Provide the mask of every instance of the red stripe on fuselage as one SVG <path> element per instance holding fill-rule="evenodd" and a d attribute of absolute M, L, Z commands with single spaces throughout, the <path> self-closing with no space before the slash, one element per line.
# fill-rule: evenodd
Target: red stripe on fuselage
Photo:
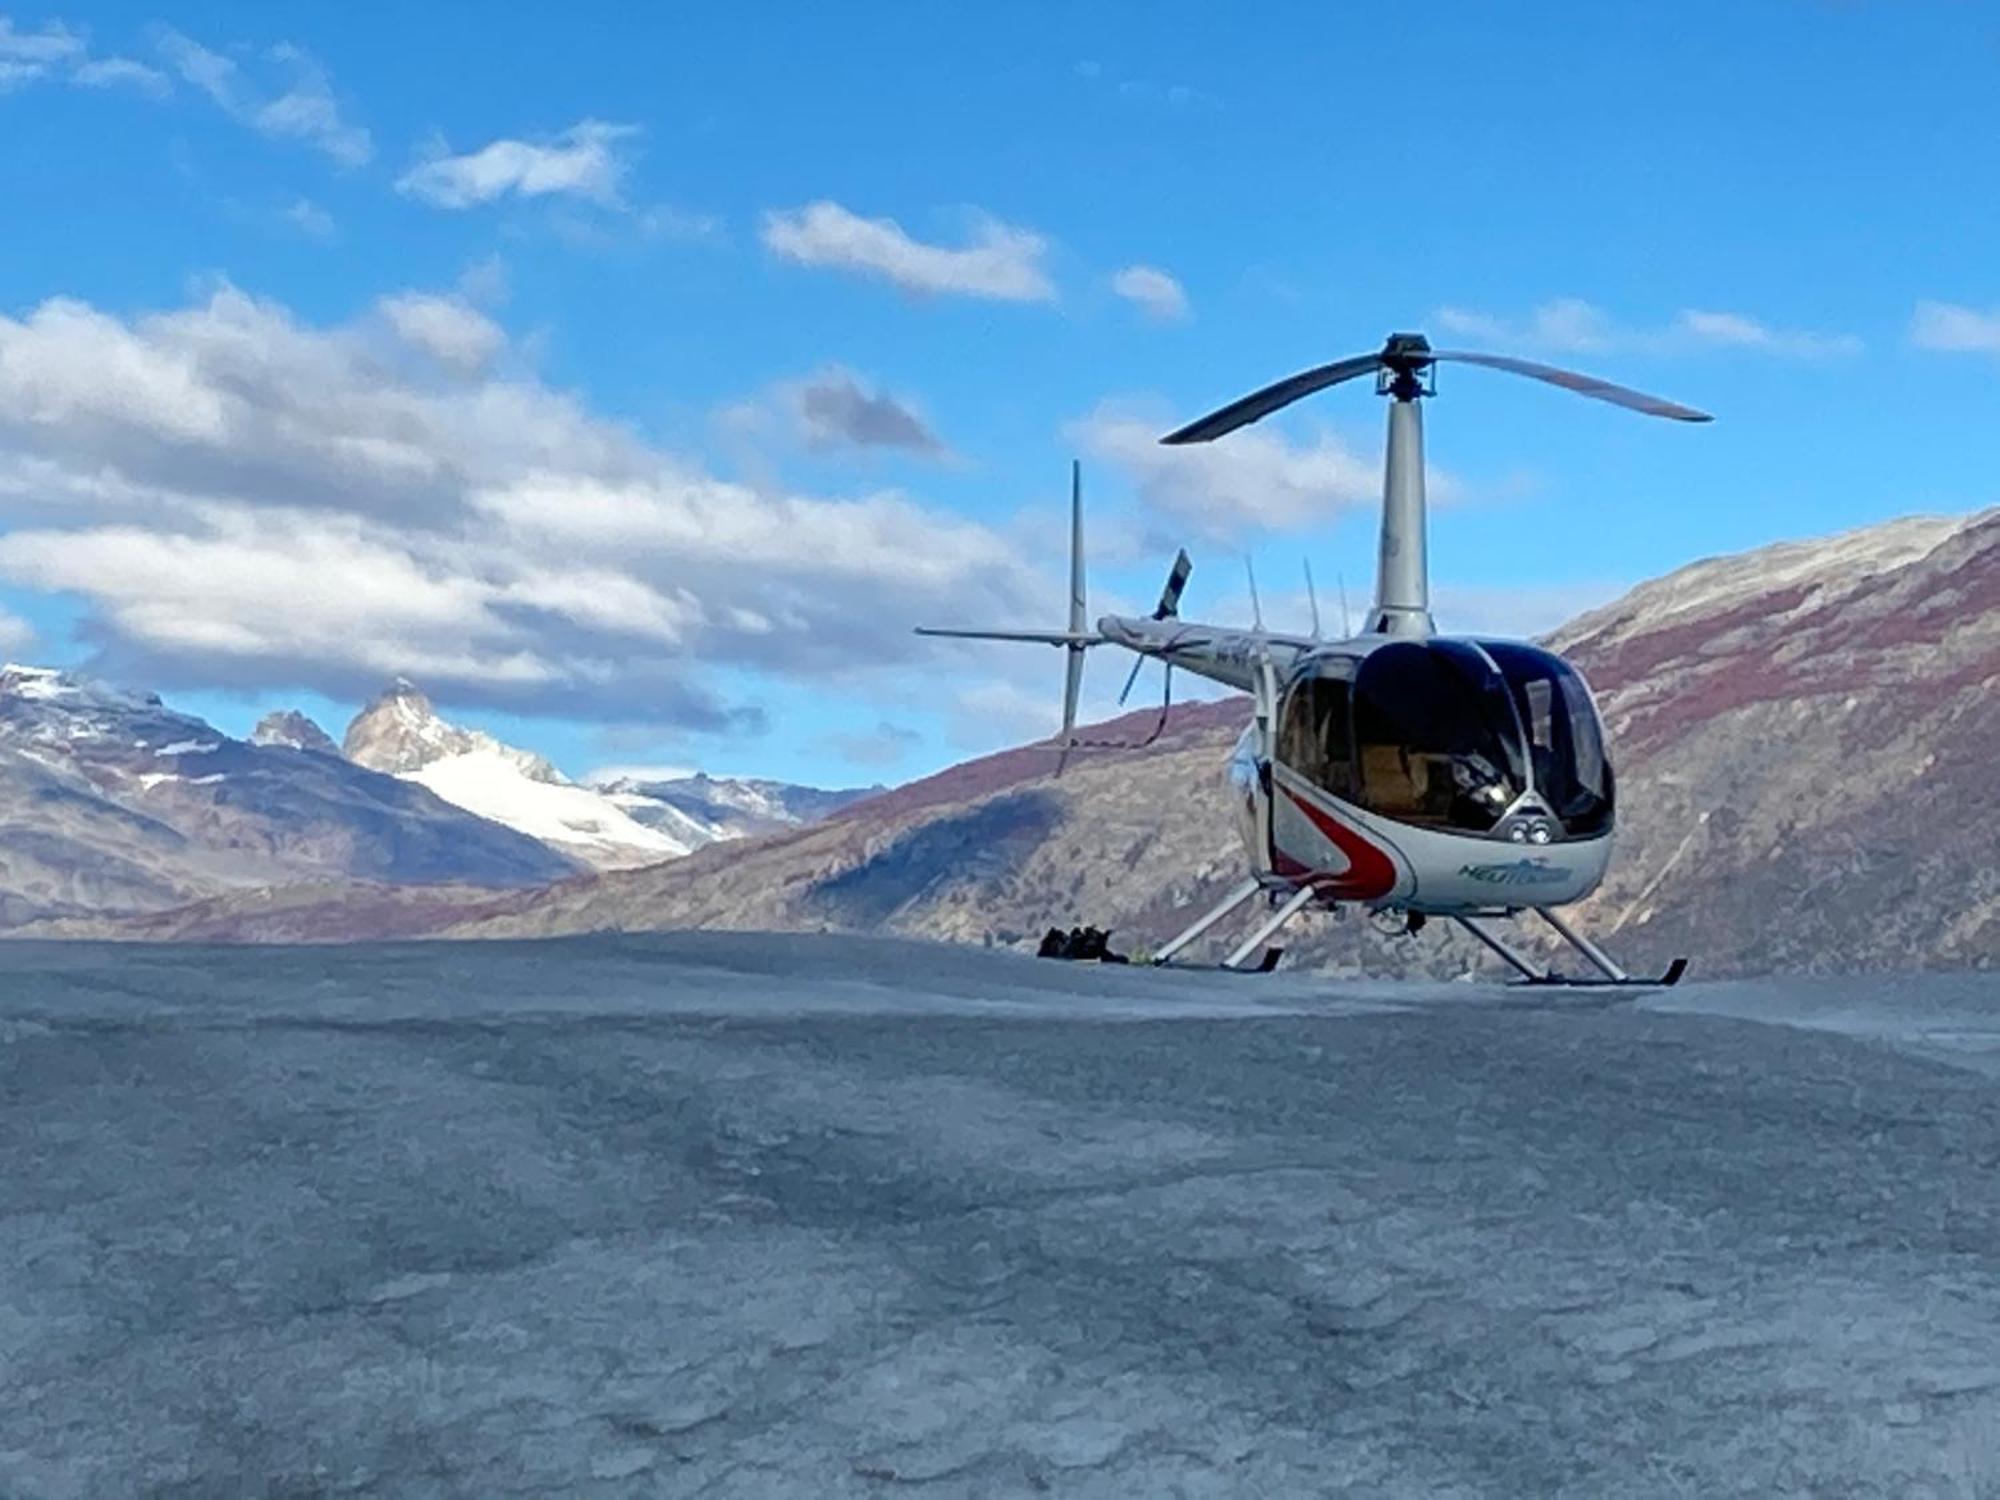
<path fill-rule="evenodd" d="M 1356 831 L 1339 822 L 1285 787 L 1285 793 L 1322 835 L 1337 847 L 1349 862 L 1349 868 L 1337 874 L 1315 874 L 1313 882 L 1327 894 L 1350 900 L 1374 900 L 1388 894 L 1396 884 L 1397 870 L 1390 857 Z"/>

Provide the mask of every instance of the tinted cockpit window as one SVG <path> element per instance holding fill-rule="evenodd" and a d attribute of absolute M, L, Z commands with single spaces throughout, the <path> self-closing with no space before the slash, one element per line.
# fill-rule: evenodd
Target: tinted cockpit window
<path fill-rule="evenodd" d="M 1488 642 L 1482 647 L 1503 673 L 1523 727 L 1535 789 L 1572 837 L 1590 837 L 1610 829 L 1613 812 L 1613 780 L 1604 748 L 1599 720 L 1582 678 L 1562 660 L 1538 648 L 1507 642 Z"/>
<path fill-rule="evenodd" d="M 1287 767 L 1338 798 L 1351 801 L 1355 794 L 1351 772 L 1350 684 L 1342 677 L 1314 675 L 1296 680 L 1287 691 L 1279 727 L 1278 757 Z"/>
<path fill-rule="evenodd" d="M 1353 722 L 1361 802 L 1371 810 L 1402 821 L 1479 832 L 1489 831 L 1526 787 L 1515 711 L 1505 684 L 1480 651 L 1461 642 L 1394 643 L 1374 651 L 1365 660 L 1354 683 Z"/>

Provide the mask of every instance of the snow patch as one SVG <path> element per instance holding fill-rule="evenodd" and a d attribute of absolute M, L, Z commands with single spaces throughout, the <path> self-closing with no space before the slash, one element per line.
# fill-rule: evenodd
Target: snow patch
<path fill-rule="evenodd" d="M 526 834 L 605 869 L 633 867 L 684 856 L 692 846 L 664 832 L 642 825 L 599 792 L 565 782 L 543 780 L 531 765 L 524 765 L 525 753 L 491 742 L 485 746 L 438 759 L 418 769 L 404 773 L 402 778 L 423 785 L 445 801 Z"/>

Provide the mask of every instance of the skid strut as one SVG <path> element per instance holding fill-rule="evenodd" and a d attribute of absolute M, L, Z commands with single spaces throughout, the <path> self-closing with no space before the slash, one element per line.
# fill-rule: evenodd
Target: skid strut
<path fill-rule="evenodd" d="M 1311 886 L 1302 886 L 1264 923 L 1260 926 L 1224 959 L 1222 967 L 1230 969 L 1236 968 L 1312 901 L 1317 894 Z"/>
<path fill-rule="evenodd" d="M 1630 983 L 1630 976 L 1596 945 L 1569 926 L 1551 910 L 1546 908 L 1535 908 L 1536 912 L 1548 926 L 1580 953 L 1611 982 L 1621 984 Z"/>
<path fill-rule="evenodd" d="M 1571 978 L 1539 966 L 1467 915 L 1454 917 L 1458 924 L 1520 974 L 1524 982 L 1531 985 L 1588 987 L 1609 986 L 1660 988 L 1676 985 L 1687 969 L 1687 959 L 1675 958 L 1664 973 L 1654 978 L 1633 978 L 1596 945 L 1547 908 L 1531 908 L 1565 942 L 1583 956 L 1602 977 Z"/>
<path fill-rule="evenodd" d="M 1474 919 L 1467 916 L 1457 916 L 1454 920 L 1482 944 L 1510 965 L 1531 983 L 1550 983 L 1552 978 L 1548 971 L 1538 968 L 1501 939 L 1491 934 Z"/>
<path fill-rule="evenodd" d="M 1206 932 L 1218 922 L 1251 899 L 1261 887 L 1256 879 L 1248 878 L 1230 890 L 1223 900 L 1157 951 L 1153 960 L 1155 964 L 1165 964 L 1177 953 Z"/>

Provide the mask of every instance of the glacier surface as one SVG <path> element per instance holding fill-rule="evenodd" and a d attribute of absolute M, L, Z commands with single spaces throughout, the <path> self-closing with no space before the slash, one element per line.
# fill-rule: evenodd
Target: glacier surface
<path fill-rule="evenodd" d="M 12 1497 L 276 1495 L 947 1496 L 1994 1494 L 2000 1478 L 2000 975 L 1742 983 L 1637 997 L 1099 969 L 867 939 L 695 934 L 532 943 L 260 950 L 24 945 L 0 946 L 0 1493 Z"/>

